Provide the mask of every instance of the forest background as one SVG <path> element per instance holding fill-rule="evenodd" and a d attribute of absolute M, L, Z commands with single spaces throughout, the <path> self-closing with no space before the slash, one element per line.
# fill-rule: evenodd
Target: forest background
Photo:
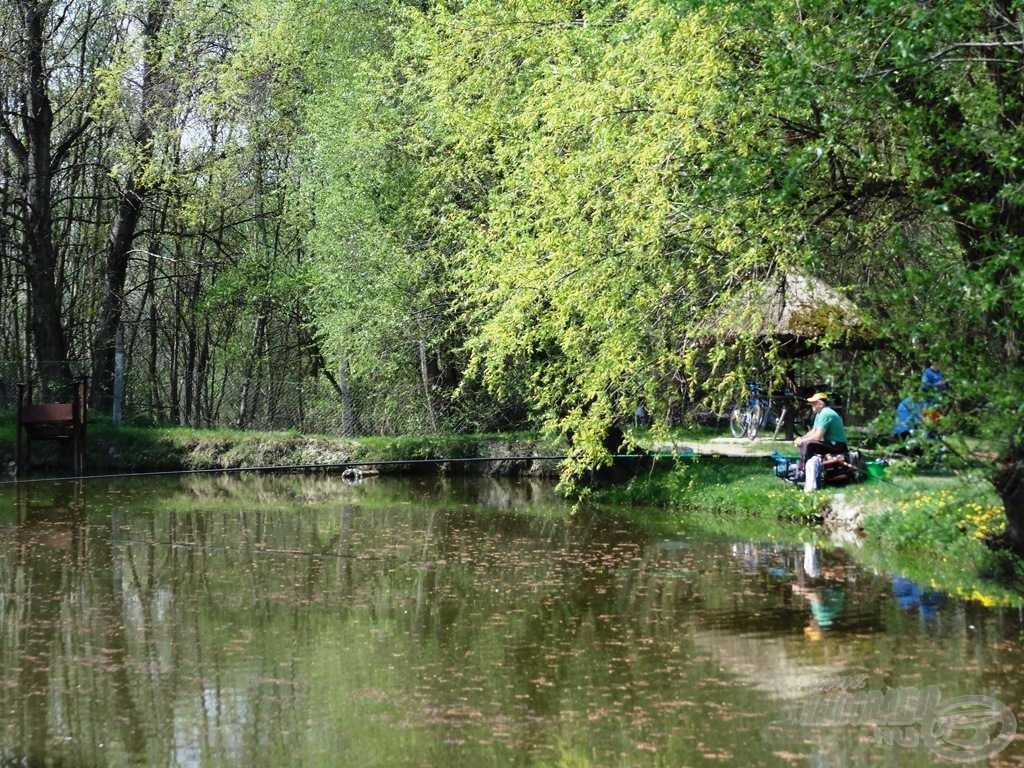
<path fill-rule="evenodd" d="M 94 408 L 112 410 L 116 340 L 122 334 L 126 375 L 124 411 L 133 422 L 374 434 L 544 428 L 570 438 L 569 479 L 608 459 L 608 432 L 642 403 L 666 430 L 700 407 L 718 409 L 756 380 L 779 392 L 786 377 L 826 383 L 850 413 L 882 425 L 931 359 L 955 382 L 943 429 L 980 441 L 1020 544 L 1024 544 L 1024 482 L 1021 478 L 1024 306 L 1024 4 L 1018 0 L 637 0 L 633 2 L 299 0 L 11 0 L 0 7 L 0 407 L 12 408 L 15 382 L 34 377 L 55 392 L 74 374 L 91 375 Z M 794 335 L 764 333 L 762 296 L 827 285 L 854 301 L 855 312 L 827 303 L 803 317 L 816 354 L 793 357 Z"/>

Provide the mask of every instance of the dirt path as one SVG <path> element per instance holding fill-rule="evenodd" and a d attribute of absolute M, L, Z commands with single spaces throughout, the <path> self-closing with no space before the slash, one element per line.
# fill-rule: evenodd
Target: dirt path
<path fill-rule="evenodd" d="M 774 440 L 770 437 L 759 437 L 752 441 L 745 438 L 723 437 L 704 439 L 682 439 L 674 441 L 663 441 L 655 443 L 651 446 L 651 451 L 673 453 L 691 451 L 699 455 L 762 458 L 766 458 L 776 451 L 788 456 L 796 456 L 797 452 L 792 443 L 783 439 Z"/>

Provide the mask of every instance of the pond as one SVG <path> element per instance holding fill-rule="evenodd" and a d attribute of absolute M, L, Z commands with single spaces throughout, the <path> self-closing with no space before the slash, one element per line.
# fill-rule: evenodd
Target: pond
<path fill-rule="evenodd" d="M 0 488 L 0 762 L 5 764 L 221 766 L 343 765 L 356 766 L 930 765 L 939 759 L 928 745 L 902 746 L 875 725 L 800 724 L 817 681 L 849 675 L 849 691 L 938 687 L 943 701 L 960 696 L 989 696 L 1020 716 L 1024 686 L 1021 612 L 960 600 L 902 577 L 858 568 L 849 552 L 813 543 L 766 543 L 695 531 L 671 540 L 611 514 L 570 514 L 546 484 L 475 479 L 375 478 L 356 485 L 329 478 L 246 476 L 107 481 Z M 1017 765 L 1024 757 L 1020 736 L 990 761 Z M 912 726 L 895 734 L 910 744 Z"/>

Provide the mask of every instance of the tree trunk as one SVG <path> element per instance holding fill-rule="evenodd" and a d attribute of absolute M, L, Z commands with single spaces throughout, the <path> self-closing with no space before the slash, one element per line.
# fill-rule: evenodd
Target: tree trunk
<path fill-rule="evenodd" d="M 174 314 L 174 323 L 170 345 L 169 388 L 169 421 L 174 424 L 180 424 L 179 370 L 181 317 L 181 313 L 177 310 Z M 179 282 L 176 277 L 173 288 L 173 306 L 181 307 L 181 291 Z M 180 232 L 176 247 L 176 255 L 180 258 L 183 254 Z"/>
<path fill-rule="evenodd" d="M 1015 433 L 1011 438 L 1007 451 L 1000 463 L 1000 468 L 992 481 L 1003 502 L 1007 521 L 1007 541 L 1017 553 L 1024 554 L 1024 421 L 1017 423 Z"/>
<path fill-rule="evenodd" d="M 249 394 L 253 372 L 259 353 L 262 348 L 263 335 L 267 320 L 264 312 L 260 311 L 255 320 L 253 331 L 250 353 L 246 361 L 239 401 L 239 407 L 237 423 L 238 428 L 245 428 L 250 418 L 250 409 Z M 251 410 L 255 413 L 255 404 Z"/>
<path fill-rule="evenodd" d="M 211 336 L 208 316 L 203 322 L 202 344 L 200 348 L 198 362 L 196 366 L 193 403 L 194 414 L 191 423 L 197 427 L 203 422 L 203 405 L 204 399 L 207 395 L 207 374 L 209 366 Z"/>
<path fill-rule="evenodd" d="M 339 365 L 338 374 L 339 393 L 342 401 L 342 433 L 346 436 L 354 436 L 357 432 L 357 417 L 354 402 L 352 395 L 349 363 L 347 357 L 343 357 Z"/>
<path fill-rule="evenodd" d="M 146 167 L 132 169 L 125 180 L 107 247 L 106 260 L 106 278 L 98 328 L 93 341 L 93 403 L 98 409 L 107 410 L 111 407 L 115 336 L 124 306 L 124 290 L 130 253 L 149 186 L 140 179 L 146 175 Z M 163 22 L 163 3 L 151 3 L 143 28 L 142 72 L 140 108 L 133 136 L 133 144 L 145 164 L 152 161 L 154 153 L 153 133 L 149 115 L 154 99 L 154 60 L 157 36 Z"/>
<path fill-rule="evenodd" d="M 182 410 L 183 423 L 193 425 L 191 418 L 195 393 L 194 387 L 195 381 L 195 373 L 199 344 L 199 318 L 197 313 L 193 310 L 197 305 L 202 286 L 202 265 L 196 267 L 191 284 L 186 306 L 190 308 L 185 317 L 186 341 L 185 369 L 183 373 L 184 399 Z M 200 248 L 199 254 L 203 253 Z"/>
<path fill-rule="evenodd" d="M 1005 466 L 996 481 L 996 487 L 1003 501 L 1007 522 L 1007 538 L 1010 545 L 1017 553 L 1024 555 L 1024 461 L 1019 460 Z"/>
<path fill-rule="evenodd" d="M 426 350 L 426 344 L 425 340 L 421 338 L 418 343 L 421 375 L 429 421 L 432 431 L 436 433 L 438 429 L 435 410 L 432 393 L 432 389 L 428 358 Z"/>
<path fill-rule="evenodd" d="M 341 431 L 344 436 L 354 436 L 358 429 L 358 421 L 351 390 L 350 371 L 347 356 L 339 364 L 337 378 L 325 367 L 321 368 L 323 373 L 338 395 L 342 406 L 342 418 Z"/>
<path fill-rule="evenodd" d="M 149 352 L 148 356 L 149 378 L 149 409 L 150 417 L 154 422 L 159 423 L 163 421 L 163 407 L 160 394 L 160 384 L 158 370 L 159 339 L 158 335 L 159 327 L 158 312 L 156 304 L 156 243 L 151 243 L 147 264 L 147 278 L 146 297 L 149 312 L 148 323 L 148 332 Z"/>
<path fill-rule="evenodd" d="M 118 427 L 122 422 L 124 405 L 125 383 L 125 351 L 124 328 L 123 324 L 119 324 L 116 331 L 115 344 L 114 375 L 112 399 L 112 415 L 113 423 Z"/>
<path fill-rule="evenodd" d="M 58 260 L 52 233 L 52 176 L 55 159 L 52 154 L 53 115 L 48 90 L 48 77 L 43 60 L 45 41 L 44 33 L 48 5 L 22 1 L 20 8 L 24 27 L 26 104 L 22 116 L 24 145 L 5 122 L 3 128 L 12 152 L 21 161 L 24 196 L 25 240 L 28 262 L 28 279 L 33 307 L 31 329 L 44 398 L 50 399 L 70 387 L 70 371 L 66 359 L 66 340 L 61 314 L 61 299 L 56 283 Z"/>

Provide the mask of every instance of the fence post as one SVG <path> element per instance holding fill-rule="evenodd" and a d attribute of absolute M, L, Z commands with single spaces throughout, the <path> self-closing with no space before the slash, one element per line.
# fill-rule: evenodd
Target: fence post
<path fill-rule="evenodd" d="M 89 376 L 82 376 L 80 382 L 80 394 L 81 414 L 79 424 L 79 431 L 78 435 L 80 456 L 79 461 L 81 470 L 84 475 L 84 469 L 87 440 L 88 409 L 89 395 L 89 384 L 90 380 Z"/>
<path fill-rule="evenodd" d="M 115 346 L 115 355 L 112 420 L 115 426 L 119 426 L 122 422 L 125 384 L 124 380 L 125 372 L 124 329 L 123 323 L 119 323 L 116 333 Z"/>
<path fill-rule="evenodd" d="M 81 476 L 82 472 L 79 447 L 81 418 L 81 403 L 80 399 L 81 391 L 79 379 L 75 379 L 72 383 L 72 428 L 70 444 L 73 471 L 75 476 Z"/>
<path fill-rule="evenodd" d="M 15 477 L 19 478 L 23 475 L 22 440 L 22 410 L 24 406 L 24 401 L 26 386 L 23 382 L 17 382 L 16 428 L 15 461 Z"/>

